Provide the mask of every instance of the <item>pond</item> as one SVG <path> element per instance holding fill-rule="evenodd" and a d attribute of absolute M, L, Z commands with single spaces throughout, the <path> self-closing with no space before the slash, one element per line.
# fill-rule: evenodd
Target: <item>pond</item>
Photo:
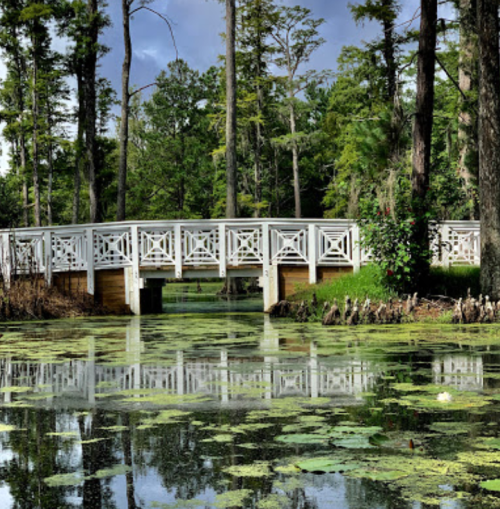
<path fill-rule="evenodd" d="M 500 421 L 500 328 L 496 326 L 468 327 L 417 325 L 351 329 L 271 320 L 259 313 L 167 315 L 147 318 L 104 318 L 2 325 L 0 344 L 0 508 L 258 508 L 323 508 L 380 509 L 439 507 L 453 508 L 500 507 Z"/>

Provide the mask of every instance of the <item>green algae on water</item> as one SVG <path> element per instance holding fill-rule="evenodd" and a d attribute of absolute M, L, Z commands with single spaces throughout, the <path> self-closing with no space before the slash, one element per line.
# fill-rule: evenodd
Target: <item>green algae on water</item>
<path fill-rule="evenodd" d="M 251 497 L 253 493 L 253 491 L 249 489 L 240 489 L 226 492 L 222 494 L 217 495 L 214 503 L 215 507 L 219 509 L 234 508 L 239 508 L 244 506 L 245 501 Z"/>

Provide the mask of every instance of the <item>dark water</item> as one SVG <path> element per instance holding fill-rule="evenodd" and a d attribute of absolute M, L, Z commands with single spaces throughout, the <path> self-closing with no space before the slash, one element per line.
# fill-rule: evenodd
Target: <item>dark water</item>
<path fill-rule="evenodd" d="M 223 286 L 223 280 L 219 282 L 211 282 L 201 281 L 199 289 L 195 283 L 168 283 L 163 290 L 163 310 L 167 313 L 216 313 L 253 312 L 257 313 L 263 311 L 263 298 L 262 293 L 234 296 L 222 296 L 218 295 Z"/>
<path fill-rule="evenodd" d="M 260 314 L 214 314 L 168 315 L 150 318 L 102 319 L 13 324 L 0 330 L 0 456 L 0 508 L 16 508 L 270 508 L 455 508 L 500 507 L 498 492 L 481 488 L 481 482 L 500 478 L 500 327 L 408 326 L 372 329 L 325 329 L 318 325 L 275 322 Z M 321 475 L 327 461 L 341 465 Z M 312 469 L 310 459 L 324 459 Z"/>

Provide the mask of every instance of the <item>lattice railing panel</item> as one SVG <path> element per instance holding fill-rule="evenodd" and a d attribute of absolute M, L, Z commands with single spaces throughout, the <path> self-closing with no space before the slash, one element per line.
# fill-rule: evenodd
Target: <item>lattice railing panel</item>
<path fill-rule="evenodd" d="M 450 227 L 447 240 L 443 242 L 444 255 L 448 257 L 450 265 L 480 265 L 481 253 L 480 228 L 458 228 Z"/>
<path fill-rule="evenodd" d="M 44 263 L 44 248 L 43 235 L 31 235 L 29 236 L 15 236 L 11 244 L 12 256 L 12 268 L 15 273 L 25 274 L 28 273 L 41 273 L 45 270 Z"/>
<path fill-rule="evenodd" d="M 84 233 L 76 233 L 74 234 L 54 234 L 52 237 L 52 266 L 54 271 L 75 271 L 87 269 L 87 240 Z"/>
<path fill-rule="evenodd" d="M 111 268 L 129 266 L 132 262 L 132 256 L 130 232 L 127 230 L 115 231 L 108 231 L 101 233 L 97 231 L 94 234 L 94 261 L 96 268 Z"/>
<path fill-rule="evenodd" d="M 353 244 L 352 231 L 344 229 L 346 227 L 319 227 L 317 240 L 318 244 L 318 264 L 329 265 L 349 266 L 353 264 Z"/>
<path fill-rule="evenodd" d="M 271 240 L 272 262 L 287 264 L 308 263 L 308 231 L 307 227 L 300 228 L 274 227 L 271 230 Z"/>
<path fill-rule="evenodd" d="M 171 265 L 175 263 L 175 245 L 174 230 L 173 229 L 143 230 L 140 231 L 140 262 L 142 266 L 156 266 Z"/>
<path fill-rule="evenodd" d="M 228 228 L 227 233 L 227 264 L 236 266 L 240 265 L 257 264 L 263 263 L 262 240 L 262 232 L 261 228 L 247 228 L 240 227 L 236 228 Z"/>
<path fill-rule="evenodd" d="M 204 265 L 219 264 L 220 253 L 219 244 L 219 232 L 218 228 L 197 229 L 185 229 L 183 232 L 183 263 L 187 265 Z"/>

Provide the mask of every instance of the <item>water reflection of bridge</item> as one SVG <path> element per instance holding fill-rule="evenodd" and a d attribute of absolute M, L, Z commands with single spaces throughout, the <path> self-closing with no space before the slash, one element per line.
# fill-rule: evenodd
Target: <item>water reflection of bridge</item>
<path fill-rule="evenodd" d="M 294 346 L 289 344 L 290 356 L 284 351 L 279 332 L 274 329 L 270 320 L 266 316 L 262 338 L 254 351 L 249 350 L 249 358 L 224 346 L 210 357 L 197 356 L 191 351 L 173 351 L 171 361 L 152 363 L 141 335 L 140 318 L 134 317 L 126 331 L 120 365 L 102 363 L 96 357 L 95 340 L 89 337 L 87 359 L 75 359 L 60 363 L 32 363 L 13 358 L 0 359 L 0 401 L 10 402 L 15 391 L 4 390 L 12 386 L 31 386 L 35 393 L 47 393 L 49 397 L 64 395 L 93 404 L 102 396 L 125 390 L 138 390 L 138 403 L 140 399 L 139 391 L 147 389 L 179 395 L 206 394 L 223 403 L 250 398 L 268 400 L 292 395 L 311 398 L 332 397 L 340 404 L 351 404 L 362 400 L 361 394 L 372 390 L 381 372 L 375 362 L 369 362 L 356 355 L 325 357 L 318 355 L 317 345 L 313 342 L 295 346 L 301 354 L 293 353 Z M 433 383 L 463 390 L 483 390 L 483 362 L 481 356 L 464 354 L 452 355 L 435 355 L 431 363 Z"/>
<path fill-rule="evenodd" d="M 281 350 L 279 334 L 273 329 L 270 320 L 266 316 L 263 338 L 251 358 L 234 355 L 225 348 L 221 348 L 216 357 L 197 357 L 190 351 L 176 351 L 172 361 L 159 363 L 142 362 L 146 347 L 141 339 L 140 318 L 134 318 L 127 329 L 124 347 L 125 359 L 122 365 L 100 363 L 95 357 L 95 341 L 90 337 L 87 360 L 76 359 L 60 363 L 32 363 L 11 359 L 1 359 L 0 390 L 13 386 L 31 386 L 36 393 L 43 393 L 67 395 L 93 403 L 102 395 L 120 391 L 152 389 L 178 395 L 205 394 L 223 402 L 245 399 L 249 397 L 266 400 L 293 395 L 314 398 L 326 396 L 338 398 L 340 404 L 347 403 L 344 398 L 361 400 L 360 394 L 372 388 L 378 375 L 374 370 L 373 363 L 354 358 L 340 356 L 334 361 L 318 356 L 317 344 L 313 342 L 303 347 L 300 355 L 292 353 L 288 356 Z M 5 402 L 11 401 L 13 391 L 2 392 L 0 398 Z"/>
<path fill-rule="evenodd" d="M 484 386 L 483 371 L 483 360 L 481 356 L 465 355 L 461 354 L 459 355 L 452 355 L 436 356 L 432 363 L 433 379 L 435 384 L 450 386 L 460 390 L 471 391 L 482 390 Z"/>

